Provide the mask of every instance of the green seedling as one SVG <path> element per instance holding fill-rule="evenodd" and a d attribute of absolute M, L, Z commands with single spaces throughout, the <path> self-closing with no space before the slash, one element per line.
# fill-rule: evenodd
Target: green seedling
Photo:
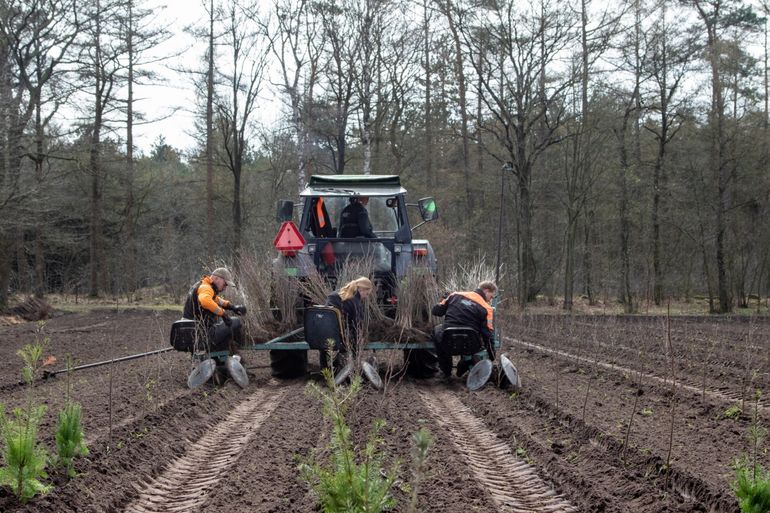
<path fill-rule="evenodd" d="M 725 410 L 724 411 L 721 416 L 723 418 L 732 419 L 736 419 L 740 417 L 742 413 L 742 409 L 740 405 L 736 403 Z"/>
<path fill-rule="evenodd" d="M 22 375 L 29 388 L 25 407 L 14 409 L 10 418 L 6 417 L 4 406 L 0 411 L 0 439 L 2 443 L 2 454 L 5 465 L 0 468 L 0 484 L 11 488 L 12 492 L 23 504 L 39 493 L 45 493 L 51 488 L 41 480 L 48 477 L 45 470 L 47 462 L 47 452 L 37 441 L 40 422 L 46 410 L 46 406 L 35 404 L 30 391 L 40 365 L 45 341 L 26 345 L 17 353 L 23 361 Z"/>
<path fill-rule="evenodd" d="M 747 460 L 741 459 L 734 462 L 733 466 L 736 472 L 736 477 L 731 486 L 738 499 L 740 509 L 742 513 L 762 513 L 770 511 L 770 470 L 764 469 L 759 465 L 755 465 L 753 469 Z"/>
<path fill-rule="evenodd" d="M 653 411 L 651 408 L 647 407 L 642 410 L 641 415 L 645 417 L 649 417 L 653 415 Z"/>
<path fill-rule="evenodd" d="M 385 455 L 382 450 L 384 442 L 380 435 L 385 426 L 384 420 L 375 420 L 363 450 L 359 449 L 353 442 L 350 429 L 344 416 L 350 403 L 360 390 L 361 384 L 360 378 L 355 378 L 348 389 L 334 384 L 333 376 L 329 369 L 323 369 L 328 388 L 323 390 L 314 383 L 309 384 L 309 391 L 321 400 L 323 407 L 323 415 L 332 425 L 331 439 L 326 449 L 330 452 L 327 462 L 313 455 L 298 466 L 302 479 L 309 483 L 318 498 L 325 513 L 378 513 L 389 510 L 396 504 L 391 493 L 397 478 L 397 462 L 387 471 L 385 467 Z"/>
<path fill-rule="evenodd" d="M 75 472 L 73 466 L 74 459 L 79 456 L 86 456 L 89 452 L 85 444 L 81 421 L 82 417 L 81 405 L 74 403 L 68 403 L 63 410 L 59 413 L 57 429 L 55 435 L 57 450 L 57 461 L 60 466 L 64 468 L 68 477 L 75 477 Z"/>

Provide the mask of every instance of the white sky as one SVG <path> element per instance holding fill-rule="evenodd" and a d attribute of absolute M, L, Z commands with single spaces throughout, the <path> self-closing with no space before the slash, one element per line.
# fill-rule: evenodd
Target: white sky
<path fill-rule="evenodd" d="M 195 146 L 195 140 L 190 134 L 194 127 L 195 96 L 192 83 L 193 76 L 174 71 L 178 68 L 202 69 L 206 40 L 197 41 L 184 29 L 191 25 L 205 25 L 207 21 L 207 12 L 203 5 L 204 1 L 207 5 L 209 0 L 146 0 L 141 7 L 156 10 L 156 24 L 166 26 L 172 37 L 152 51 L 153 55 L 166 56 L 180 54 L 153 67 L 160 77 L 156 86 L 135 86 L 135 111 L 144 115 L 145 120 L 154 122 L 135 126 L 134 144 L 139 152 L 149 154 L 153 144 L 162 134 L 166 143 L 178 149 L 189 150 Z M 278 116 L 278 100 L 266 101 L 255 112 L 255 121 L 271 124 Z M 269 76 L 262 89 L 266 91 L 269 87 Z"/>

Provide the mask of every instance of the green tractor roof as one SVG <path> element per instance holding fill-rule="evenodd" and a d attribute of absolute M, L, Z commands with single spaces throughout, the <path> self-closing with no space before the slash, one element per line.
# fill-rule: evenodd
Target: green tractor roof
<path fill-rule="evenodd" d="M 400 183 L 400 177 L 396 175 L 312 175 L 305 189 L 300 195 L 304 197 L 309 196 L 390 196 L 407 193 Z"/>

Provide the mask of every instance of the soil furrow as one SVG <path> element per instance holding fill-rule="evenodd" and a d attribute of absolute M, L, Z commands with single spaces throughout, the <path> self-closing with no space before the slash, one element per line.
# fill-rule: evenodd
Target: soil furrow
<path fill-rule="evenodd" d="M 137 508 L 163 513 L 181 508 L 190 511 L 198 509 L 205 501 L 207 492 L 217 484 L 229 466 L 233 465 L 245 445 L 264 420 L 270 416 L 287 391 L 266 388 L 259 390 L 238 405 L 227 418 L 210 429 L 182 456 L 170 464 L 165 472 L 148 485 L 137 499 L 125 508 L 126 513 L 134 512 Z M 181 485 L 175 491 L 168 486 L 174 483 Z M 229 458 L 220 458 L 216 456 L 223 453 L 230 454 Z M 191 496 L 189 490 L 196 490 L 200 493 Z"/>
<path fill-rule="evenodd" d="M 530 466 L 516 460 L 515 456 L 509 451 L 505 443 L 501 441 L 450 392 L 444 390 L 431 393 L 420 391 L 420 397 L 439 425 L 448 430 L 457 449 L 465 457 L 476 477 L 487 489 L 500 510 L 506 512 L 525 512 L 546 511 L 571 512 L 577 510 L 571 504 L 553 492 L 549 486 L 541 480 Z"/>
<path fill-rule="evenodd" d="M 575 362 L 579 362 L 590 365 L 595 365 L 616 372 L 627 374 L 641 375 L 645 378 L 656 382 L 665 386 L 670 386 L 670 379 L 666 378 L 613 363 L 604 362 L 580 356 L 561 350 L 555 349 L 509 337 L 504 337 L 505 341 L 527 348 L 554 355 Z M 741 400 L 739 395 L 732 393 L 722 392 L 707 388 L 704 393 L 710 397 L 726 404 L 733 404 Z M 702 387 L 677 379 L 676 387 L 686 390 L 695 394 L 700 394 L 703 392 Z M 767 408 L 766 401 L 759 400 L 758 408 L 761 413 L 765 415 Z"/>

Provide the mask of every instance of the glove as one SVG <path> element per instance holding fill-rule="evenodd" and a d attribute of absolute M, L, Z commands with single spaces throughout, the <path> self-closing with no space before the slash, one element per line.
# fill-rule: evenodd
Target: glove
<path fill-rule="evenodd" d="M 222 318 L 223 321 L 225 325 L 229 327 L 232 325 L 232 321 L 230 317 L 226 315 L 225 314 Z"/>
<path fill-rule="evenodd" d="M 238 315 L 242 315 L 246 314 L 247 311 L 246 306 L 242 305 L 233 305 L 235 306 L 231 306 L 231 310 L 237 314 Z"/>

